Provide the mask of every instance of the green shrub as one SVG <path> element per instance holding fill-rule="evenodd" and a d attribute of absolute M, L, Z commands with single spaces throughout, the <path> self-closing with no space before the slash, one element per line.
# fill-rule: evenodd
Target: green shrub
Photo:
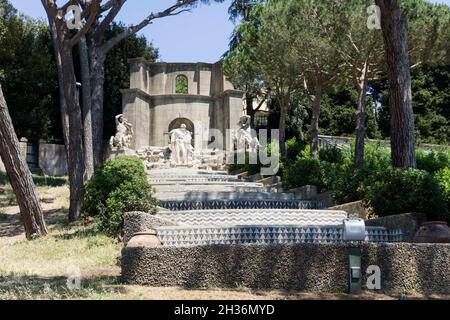
<path fill-rule="evenodd" d="M 328 149 L 320 149 L 319 152 L 319 157 L 321 161 L 323 161 L 331 163 L 336 163 L 340 164 L 344 162 L 344 155 L 340 148 L 330 148 Z"/>
<path fill-rule="evenodd" d="M 343 164 L 334 164 L 329 167 L 325 178 L 328 189 L 332 191 L 333 195 L 333 199 L 337 204 L 341 204 L 361 200 L 364 190 L 364 186 L 369 170 L 356 168 L 353 163 L 345 163 Z"/>
<path fill-rule="evenodd" d="M 390 169 L 392 165 L 391 152 L 389 148 L 384 145 L 380 143 L 374 142 L 366 143 L 364 151 L 364 165 L 367 171 L 383 172 Z"/>
<path fill-rule="evenodd" d="M 440 186 L 444 194 L 445 198 L 447 202 L 448 209 L 450 210 L 450 168 L 446 167 L 437 172 L 434 177 Z"/>
<path fill-rule="evenodd" d="M 438 184 L 430 174 L 425 171 L 416 169 L 406 169 L 394 168 L 381 173 L 377 173 L 376 179 L 365 185 L 365 195 L 364 202 L 372 207 L 377 215 L 382 216 L 392 215 L 410 212 L 418 212 L 426 214 L 428 220 L 443 220 L 447 221 L 449 217 L 447 208 L 442 191 Z"/>
<path fill-rule="evenodd" d="M 152 189 L 148 182 L 144 166 L 140 160 L 134 157 L 121 157 L 116 159 L 108 161 L 98 168 L 91 180 L 86 183 L 83 189 L 82 209 L 84 213 L 95 218 L 98 223 L 100 230 L 105 232 L 110 235 L 119 235 L 122 229 L 124 212 L 135 211 L 154 212 L 157 205 L 157 200 L 152 198 Z"/>
<path fill-rule="evenodd" d="M 418 169 L 424 170 L 433 175 L 437 172 L 447 167 L 450 167 L 450 151 L 435 151 L 427 153 L 421 150 L 416 152 L 417 164 Z"/>
<path fill-rule="evenodd" d="M 283 167 L 283 186 L 289 189 L 303 186 L 308 185 L 313 185 L 317 186 L 318 190 L 320 191 L 326 188 L 324 176 L 325 163 L 313 158 L 306 158 L 298 157 L 296 161 Z"/>
<path fill-rule="evenodd" d="M 293 160 L 294 162 L 297 157 L 305 148 L 306 147 L 304 143 L 300 142 L 299 143 L 295 137 L 292 138 L 286 141 L 286 145 L 287 159 L 282 159 L 286 162 Z"/>

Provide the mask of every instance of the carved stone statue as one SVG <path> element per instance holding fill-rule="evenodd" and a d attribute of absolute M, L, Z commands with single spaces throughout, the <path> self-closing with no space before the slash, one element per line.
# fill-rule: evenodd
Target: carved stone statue
<path fill-rule="evenodd" d="M 233 140 L 236 145 L 236 149 L 244 149 L 245 151 L 256 152 L 258 147 L 260 147 L 259 141 L 257 137 L 252 137 L 250 116 L 242 116 L 239 123 L 240 127 L 235 133 Z"/>
<path fill-rule="evenodd" d="M 121 113 L 115 117 L 116 123 L 116 135 L 111 137 L 110 144 L 111 148 L 115 148 L 120 149 L 128 148 L 130 147 L 133 134 L 134 134 L 132 125 L 128 122 L 126 118 L 125 119 Z"/>
<path fill-rule="evenodd" d="M 193 153 L 192 140 L 192 135 L 190 131 L 188 131 L 185 124 L 181 124 L 180 128 L 172 130 L 169 134 L 170 136 L 170 148 L 172 152 L 172 157 L 171 159 L 173 163 L 180 165 L 187 165 L 192 157 Z"/>

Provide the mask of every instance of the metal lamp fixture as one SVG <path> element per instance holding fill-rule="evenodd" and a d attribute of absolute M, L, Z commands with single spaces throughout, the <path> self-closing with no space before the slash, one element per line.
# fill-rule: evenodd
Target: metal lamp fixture
<path fill-rule="evenodd" d="M 349 289 L 350 293 L 360 293 L 362 286 L 361 257 L 361 250 L 360 246 L 354 246 L 349 248 L 348 254 L 349 264 Z M 343 241 L 350 242 L 360 242 L 365 240 L 365 225 L 364 220 L 360 219 L 343 219 Z"/>

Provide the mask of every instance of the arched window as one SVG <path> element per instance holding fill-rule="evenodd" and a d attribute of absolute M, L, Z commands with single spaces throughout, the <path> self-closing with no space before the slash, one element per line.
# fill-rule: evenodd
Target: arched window
<path fill-rule="evenodd" d="M 176 94 L 188 94 L 188 78 L 184 75 L 178 75 L 176 78 Z"/>

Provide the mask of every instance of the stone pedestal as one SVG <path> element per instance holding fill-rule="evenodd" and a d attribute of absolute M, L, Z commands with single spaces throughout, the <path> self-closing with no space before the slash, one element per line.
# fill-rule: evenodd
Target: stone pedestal
<path fill-rule="evenodd" d="M 114 148 L 109 148 L 107 158 L 107 160 L 111 160 L 119 157 L 128 156 L 137 156 L 136 152 L 134 150 L 127 148 L 120 149 Z"/>

